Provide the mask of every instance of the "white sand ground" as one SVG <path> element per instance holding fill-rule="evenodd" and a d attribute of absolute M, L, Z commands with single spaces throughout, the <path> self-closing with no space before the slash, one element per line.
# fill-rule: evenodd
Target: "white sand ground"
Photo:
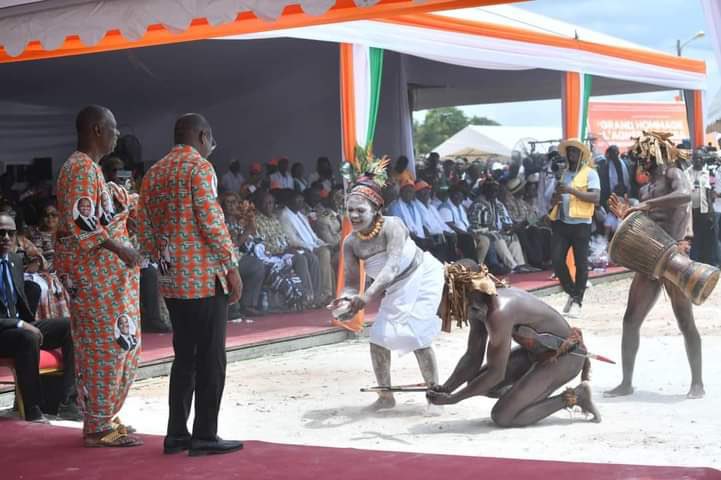
<path fill-rule="evenodd" d="M 308 445 L 519 458 L 666 465 L 708 466 L 721 468 L 721 351 L 721 289 L 704 305 L 694 310 L 704 341 L 704 374 L 707 396 L 699 400 L 685 399 L 690 377 L 681 335 L 677 332 L 669 301 L 662 296 L 644 326 L 635 379 L 636 393 L 632 396 L 613 399 L 604 399 L 601 392 L 615 386 L 621 378 L 620 366 L 594 362 L 591 382 L 604 421 L 600 424 L 589 423 L 580 413 L 560 412 L 537 425 L 523 429 L 498 429 L 488 419 L 494 400 L 478 397 L 445 408 L 441 416 L 424 417 L 424 394 L 412 393 L 398 394 L 396 409 L 373 414 L 361 411 L 375 397 L 358 389 L 374 383 L 365 339 L 235 363 L 229 365 L 219 433 L 225 437 Z M 574 323 L 582 328 L 589 349 L 620 361 L 620 333 L 629 280 L 594 286 L 588 293 L 583 318 Z M 125 422 L 136 426 L 142 433 L 163 434 L 167 417 L 168 377 L 137 382 L 121 414 Z M 456 330 L 451 334 L 442 334 L 435 345 L 442 381 L 449 374 L 465 348 L 467 330 Z M 393 382 L 400 384 L 421 381 L 413 354 L 393 359 Z M 563 296 L 557 295 L 544 299 L 559 309 L 564 302 Z"/>

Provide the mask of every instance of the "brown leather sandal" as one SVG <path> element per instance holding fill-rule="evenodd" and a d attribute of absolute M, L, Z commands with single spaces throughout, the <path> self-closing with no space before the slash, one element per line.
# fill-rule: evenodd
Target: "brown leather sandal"
<path fill-rule="evenodd" d="M 140 446 L 144 444 L 143 440 L 139 437 L 122 433 L 116 429 L 114 430 L 88 435 L 84 437 L 84 446 L 90 448 L 107 447 L 129 447 Z"/>

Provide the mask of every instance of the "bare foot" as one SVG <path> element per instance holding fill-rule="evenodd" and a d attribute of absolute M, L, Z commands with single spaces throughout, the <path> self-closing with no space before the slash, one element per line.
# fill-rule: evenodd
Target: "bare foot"
<path fill-rule="evenodd" d="M 634 393 L 634 388 L 629 384 L 620 383 L 620 385 L 611 390 L 604 392 L 604 397 L 610 398 L 615 397 L 622 396 L 626 396 L 630 395 Z"/>
<path fill-rule="evenodd" d="M 366 411 L 371 411 L 373 412 L 393 408 L 396 404 L 395 399 L 392 395 L 390 396 L 380 396 L 374 403 L 370 405 L 365 408 Z"/>
<path fill-rule="evenodd" d="M 705 395 L 705 391 L 703 385 L 704 384 L 692 384 L 688 393 L 687 394 L 687 398 L 690 399 L 699 399 L 704 397 Z"/>
<path fill-rule="evenodd" d="M 587 381 L 583 381 L 576 389 L 577 405 L 582 409 L 583 413 L 592 415 L 594 417 L 590 420 L 595 423 L 601 423 L 601 415 L 594 403 L 592 399 L 592 394 L 590 385 Z"/>

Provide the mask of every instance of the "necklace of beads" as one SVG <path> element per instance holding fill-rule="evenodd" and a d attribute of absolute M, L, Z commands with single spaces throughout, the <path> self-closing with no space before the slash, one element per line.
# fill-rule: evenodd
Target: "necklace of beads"
<path fill-rule="evenodd" d="M 378 216 L 371 229 L 366 233 L 358 232 L 359 239 L 364 240 L 369 240 L 375 238 L 380 232 L 382 228 L 384 221 L 383 216 Z"/>

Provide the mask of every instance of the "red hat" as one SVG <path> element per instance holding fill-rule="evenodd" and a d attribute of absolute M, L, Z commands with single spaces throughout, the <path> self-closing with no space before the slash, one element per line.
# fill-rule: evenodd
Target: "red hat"
<path fill-rule="evenodd" d="M 269 161 L 268 165 L 273 166 L 277 166 L 278 164 L 278 158 L 274 158 Z"/>
<path fill-rule="evenodd" d="M 258 162 L 256 162 L 250 165 L 249 172 L 252 174 L 257 174 L 262 172 L 262 165 Z"/>
<path fill-rule="evenodd" d="M 415 191 L 417 192 L 426 189 L 431 189 L 431 186 L 426 182 L 422 180 L 415 182 Z"/>

